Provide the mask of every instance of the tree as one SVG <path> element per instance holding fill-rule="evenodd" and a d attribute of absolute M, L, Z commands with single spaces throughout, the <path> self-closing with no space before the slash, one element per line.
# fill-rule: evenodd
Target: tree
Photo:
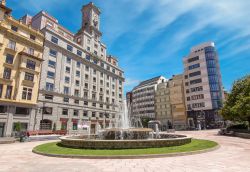
<path fill-rule="evenodd" d="M 233 121 L 248 121 L 248 122 L 250 126 L 250 75 L 247 76 L 242 78 L 234 82 L 232 90 L 224 104 L 223 108 L 221 109 L 220 113 L 224 118 L 225 119 Z"/>

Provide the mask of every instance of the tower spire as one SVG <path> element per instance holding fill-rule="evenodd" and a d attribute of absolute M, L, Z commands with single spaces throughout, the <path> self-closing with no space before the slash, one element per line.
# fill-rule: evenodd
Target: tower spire
<path fill-rule="evenodd" d="M 1 0 L 1 5 L 7 6 L 6 5 L 6 0 Z"/>

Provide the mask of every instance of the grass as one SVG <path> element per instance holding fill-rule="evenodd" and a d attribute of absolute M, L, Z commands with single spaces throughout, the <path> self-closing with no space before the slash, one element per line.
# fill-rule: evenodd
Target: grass
<path fill-rule="evenodd" d="M 100 150 L 90 149 L 79 149 L 62 147 L 59 142 L 55 142 L 43 144 L 35 147 L 36 148 L 32 149 L 38 152 L 50 154 L 71 155 L 86 155 L 91 156 L 89 155 L 98 156 L 102 156 L 123 155 L 135 155 L 156 154 L 166 154 L 170 153 L 187 152 L 202 150 L 214 147 L 218 145 L 217 143 L 213 141 L 196 139 L 192 139 L 191 143 L 180 146 L 167 147 L 157 148 L 135 149 L 124 149 L 108 150 L 104 149 Z"/>

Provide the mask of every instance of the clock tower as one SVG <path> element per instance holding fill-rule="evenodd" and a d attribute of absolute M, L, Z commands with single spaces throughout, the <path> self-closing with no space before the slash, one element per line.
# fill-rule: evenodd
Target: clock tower
<path fill-rule="evenodd" d="M 94 36 L 95 39 L 99 40 L 102 35 L 102 34 L 99 29 L 100 29 L 100 13 L 101 13 L 99 8 L 94 5 L 93 2 L 90 2 L 90 3 L 82 7 L 82 30 L 86 31 L 87 32 L 91 35 Z"/>

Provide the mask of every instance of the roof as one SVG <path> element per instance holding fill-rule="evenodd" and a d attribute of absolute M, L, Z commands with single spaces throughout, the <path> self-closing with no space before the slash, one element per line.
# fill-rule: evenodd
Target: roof
<path fill-rule="evenodd" d="M 139 87 L 147 85 L 152 84 L 158 81 L 162 76 L 158 76 L 153 78 L 140 82 L 139 85 L 134 88 L 135 89 Z"/>

